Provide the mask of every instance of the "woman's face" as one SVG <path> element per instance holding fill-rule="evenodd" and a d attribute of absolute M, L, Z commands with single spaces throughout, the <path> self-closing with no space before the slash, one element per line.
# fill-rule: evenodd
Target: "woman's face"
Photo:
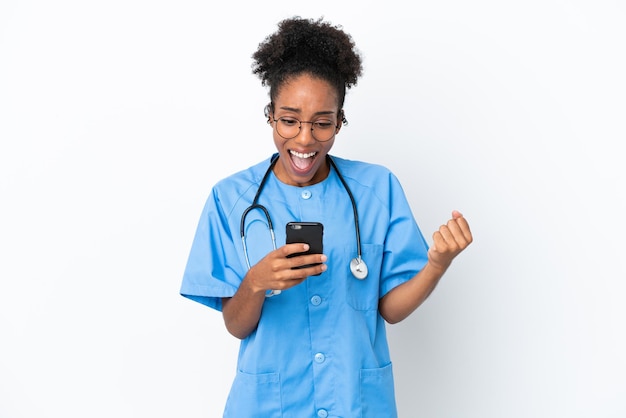
<path fill-rule="evenodd" d="M 326 178 L 329 172 L 329 168 L 325 157 L 333 146 L 336 133 L 338 133 L 342 121 L 338 120 L 338 101 L 336 89 L 326 81 L 304 74 L 288 80 L 280 89 L 274 103 L 274 112 L 270 116 L 270 121 L 273 128 L 273 137 L 280 157 L 274 169 L 274 173 L 281 182 L 296 186 L 305 186 L 318 183 Z M 302 123 L 298 132 L 298 121 L 314 123 Z M 325 141 L 320 142 L 315 137 Z M 285 139 L 294 135 L 293 138 Z"/>

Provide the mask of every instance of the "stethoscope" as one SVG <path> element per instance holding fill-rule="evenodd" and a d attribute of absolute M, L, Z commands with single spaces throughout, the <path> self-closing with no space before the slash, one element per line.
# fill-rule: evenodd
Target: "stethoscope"
<path fill-rule="evenodd" d="M 259 198 L 268 178 L 274 167 L 280 155 L 276 154 L 272 159 L 269 167 L 263 177 L 253 201 L 251 205 L 243 211 L 240 223 L 240 231 L 245 259 L 246 259 L 247 268 L 251 269 L 247 248 L 245 234 L 245 221 L 246 217 L 250 211 L 257 209 L 261 210 L 266 217 L 274 251 L 276 248 L 276 241 L 270 214 L 266 207 L 258 203 Z M 357 249 L 357 256 L 350 261 L 350 270 L 355 278 L 361 280 L 366 278 L 368 274 L 368 269 L 366 264 L 362 258 L 359 221 L 356 203 L 351 191 L 333 160 L 328 154 L 327 159 L 337 175 L 349 196 L 353 210 Z M 270 296 L 280 294 L 280 290 L 270 290 L 265 296 Z"/>

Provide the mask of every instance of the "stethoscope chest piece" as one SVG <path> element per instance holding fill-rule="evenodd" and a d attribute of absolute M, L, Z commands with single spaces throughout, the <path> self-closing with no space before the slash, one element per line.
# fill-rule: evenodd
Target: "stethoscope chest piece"
<path fill-rule="evenodd" d="M 365 279 L 368 274 L 368 269 L 366 263 L 359 257 L 355 257 L 357 258 L 352 259 L 350 263 L 350 269 L 354 277 L 360 280 Z"/>

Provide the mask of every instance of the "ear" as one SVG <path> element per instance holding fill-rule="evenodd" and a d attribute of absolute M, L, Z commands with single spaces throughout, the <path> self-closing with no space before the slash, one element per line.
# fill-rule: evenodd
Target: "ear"
<path fill-rule="evenodd" d="M 271 124 L 272 120 L 271 115 L 272 117 L 273 109 L 273 105 L 271 102 L 267 104 L 264 109 L 264 114 L 267 119 L 267 123 L 270 124 Z"/>
<path fill-rule="evenodd" d="M 343 125 L 347 125 L 348 123 L 347 119 L 346 119 L 344 110 L 342 108 L 339 112 L 338 117 L 338 121 L 336 131 L 336 133 L 339 133 L 340 130 Z"/>

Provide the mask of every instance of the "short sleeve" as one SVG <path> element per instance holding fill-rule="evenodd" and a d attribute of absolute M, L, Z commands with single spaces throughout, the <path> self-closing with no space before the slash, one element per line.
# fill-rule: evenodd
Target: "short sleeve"
<path fill-rule="evenodd" d="M 404 192 L 398 179 L 390 172 L 389 179 L 389 193 L 388 200 L 389 220 L 383 253 L 383 259 L 382 272 L 379 293 L 381 297 L 397 286 L 409 280 L 423 268 L 427 261 L 428 245 L 415 220 Z"/>
<path fill-rule="evenodd" d="M 221 298 L 226 297 L 233 297 L 244 275 L 233 237 L 233 233 L 221 208 L 218 193 L 214 189 L 205 204 L 194 237 L 184 272 L 180 293 L 183 296 L 220 311 L 222 307 Z"/>

